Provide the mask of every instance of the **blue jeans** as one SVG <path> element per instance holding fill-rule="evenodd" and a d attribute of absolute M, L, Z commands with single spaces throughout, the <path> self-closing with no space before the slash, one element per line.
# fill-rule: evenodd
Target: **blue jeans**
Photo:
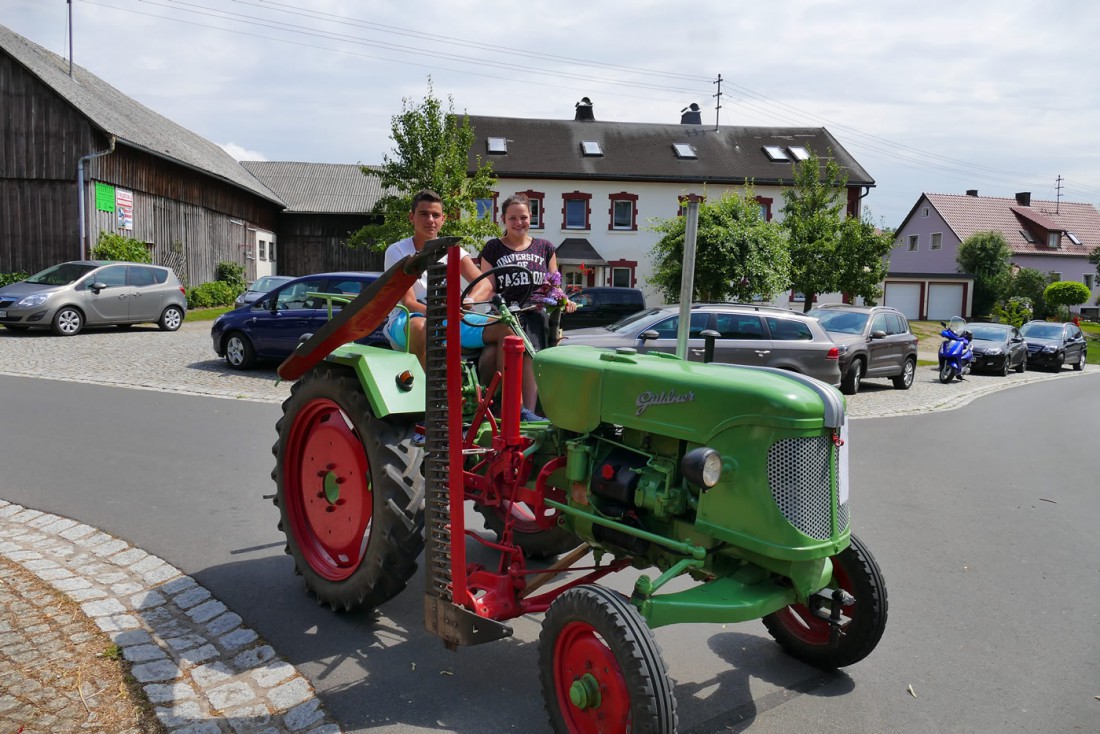
<path fill-rule="evenodd" d="M 460 322 L 460 343 L 463 349 L 480 349 L 484 347 L 485 343 L 483 338 L 484 328 L 477 326 L 472 326 L 466 322 L 489 325 L 490 321 L 487 317 L 481 314 L 472 314 L 468 313 L 463 316 Z M 401 310 L 386 330 L 386 335 L 394 350 L 407 351 L 406 337 L 407 331 L 406 326 L 409 318 L 424 318 L 423 314 L 416 312 L 410 314 L 403 310 Z"/>

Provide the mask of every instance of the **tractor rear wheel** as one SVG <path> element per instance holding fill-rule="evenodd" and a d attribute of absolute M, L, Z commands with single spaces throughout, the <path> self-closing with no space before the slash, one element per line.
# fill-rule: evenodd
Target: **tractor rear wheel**
<path fill-rule="evenodd" d="M 539 669 L 545 702 L 554 731 L 575 734 L 630 731 L 636 734 L 664 734 L 675 732 L 677 725 L 676 702 L 664 663 L 648 626 L 636 609 L 619 594 L 600 586 L 582 585 L 565 592 L 555 600 L 546 613 L 539 641 Z"/>
<path fill-rule="evenodd" d="M 497 538 L 501 538 L 504 529 L 506 513 L 511 512 L 514 519 L 512 540 L 524 553 L 527 558 L 539 560 L 558 556 L 577 547 L 581 541 L 574 535 L 557 526 L 546 528 L 547 518 L 536 518 L 533 510 L 525 503 L 510 503 L 508 507 L 491 507 L 479 504 L 474 506 L 483 517 L 486 527 L 496 534 Z M 556 511 L 548 510 L 552 515 L 556 515 Z"/>
<path fill-rule="evenodd" d="M 340 611 L 374 608 L 400 593 L 416 570 L 416 561 L 423 548 L 423 500 L 422 449 L 412 444 L 415 426 L 411 421 L 395 416 L 382 419 L 375 417 L 353 371 L 330 365 L 320 365 L 292 386 L 291 395 L 283 404 L 283 417 L 277 424 L 278 440 L 272 448 L 277 464 L 272 474 L 277 486 L 275 502 L 280 511 L 280 527 L 287 539 L 286 552 L 294 558 L 296 570 L 318 600 Z"/>
<path fill-rule="evenodd" d="M 853 534 L 850 546 L 833 558 L 833 577 L 831 588 L 841 588 L 855 598 L 854 603 L 842 607 L 842 626 L 837 646 L 830 645 L 830 623 L 815 615 L 805 605 L 792 605 L 763 618 L 763 622 L 777 643 L 795 658 L 821 669 L 833 669 L 854 664 L 869 655 L 881 639 L 886 623 L 888 607 L 887 593 L 882 573 L 867 547 Z"/>

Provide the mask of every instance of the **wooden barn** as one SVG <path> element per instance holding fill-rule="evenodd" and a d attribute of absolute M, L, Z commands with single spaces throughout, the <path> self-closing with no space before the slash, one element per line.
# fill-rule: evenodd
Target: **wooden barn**
<path fill-rule="evenodd" d="M 0 272 L 32 273 L 59 262 L 90 257 L 100 232 L 115 232 L 147 243 L 155 263 L 172 266 L 185 283 L 194 285 L 214 279 L 219 261 L 242 263 L 248 279 L 281 271 L 276 265 L 276 231 L 283 202 L 220 147 L 148 109 L 78 65 L 71 68 L 68 61 L 0 25 L 0 201 Z"/>

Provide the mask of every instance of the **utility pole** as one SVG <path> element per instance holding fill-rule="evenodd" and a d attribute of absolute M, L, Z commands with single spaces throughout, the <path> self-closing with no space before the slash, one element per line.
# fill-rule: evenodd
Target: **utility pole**
<path fill-rule="evenodd" d="M 72 8 L 72 0 L 67 0 L 68 10 L 68 30 L 69 52 L 69 75 L 71 79 L 73 76 L 73 43 L 72 20 L 73 11 Z"/>
<path fill-rule="evenodd" d="M 711 83 L 717 85 L 717 93 L 711 96 L 717 98 L 716 109 L 716 123 L 715 132 L 719 131 L 720 120 L 721 100 L 722 95 L 721 84 L 723 80 L 721 74 L 719 74 L 716 80 Z"/>
<path fill-rule="evenodd" d="M 1064 179 L 1059 174 L 1056 179 L 1056 214 L 1060 213 L 1060 200 L 1062 196 L 1062 183 Z"/>

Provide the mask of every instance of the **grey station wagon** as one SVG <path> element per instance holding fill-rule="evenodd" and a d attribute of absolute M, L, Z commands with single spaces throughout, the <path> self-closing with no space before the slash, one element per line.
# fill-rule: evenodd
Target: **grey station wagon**
<path fill-rule="evenodd" d="M 53 266 L 26 279 L 0 288 L 0 323 L 9 329 L 19 331 L 34 328 L 51 329 L 56 335 L 69 336 L 77 334 L 86 326 L 107 325 L 127 326 L 138 323 L 157 323 L 162 330 L 174 331 L 180 328 L 186 312 L 186 293 L 173 271 L 166 267 L 132 263 L 97 261 L 72 261 Z"/>

